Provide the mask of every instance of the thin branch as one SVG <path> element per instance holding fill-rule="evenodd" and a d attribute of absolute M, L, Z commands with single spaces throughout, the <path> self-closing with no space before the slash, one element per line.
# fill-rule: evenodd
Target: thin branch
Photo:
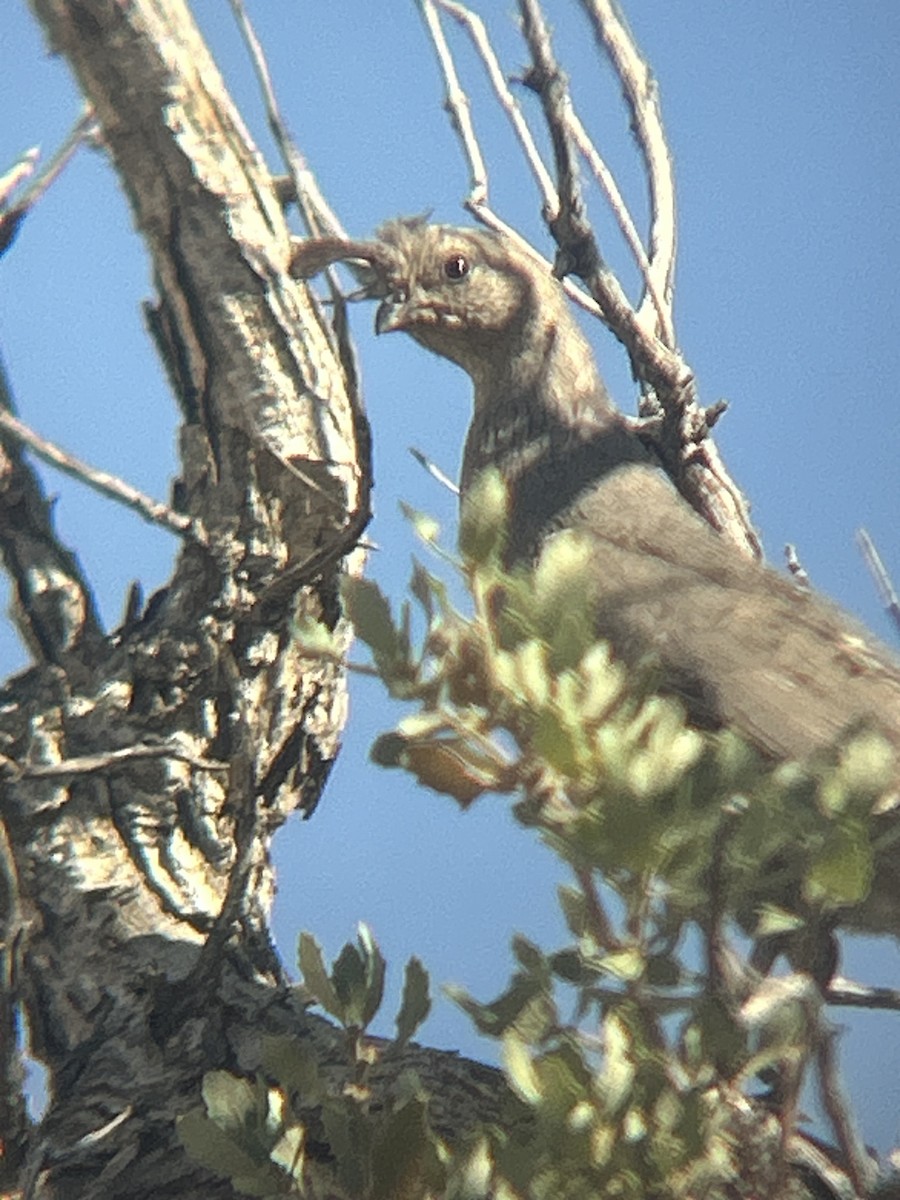
<path fill-rule="evenodd" d="M 689 377 L 683 361 L 658 337 L 648 337 L 619 281 L 603 260 L 594 233 L 586 216 L 580 187 L 574 146 L 569 129 L 571 106 L 565 80 L 553 53 L 548 28 L 537 0 L 519 0 L 524 35 L 532 60 L 532 66 L 524 82 L 539 95 L 553 146 L 559 184 L 560 204 L 558 216 L 548 224 L 559 246 L 562 269 L 556 268 L 560 275 L 573 272 L 582 278 L 602 310 L 603 320 L 628 349 L 633 361 L 667 379 Z"/>
<path fill-rule="evenodd" d="M 464 28 L 484 66 L 498 102 L 508 118 L 541 194 L 545 219 L 551 224 L 559 217 L 560 201 L 558 191 L 545 165 L 517 100 L 508 84 L 481 18 L 456 0 L 419 0 L 445 80 L 447 92 L 445 106 L 460 137 L 473 174 L 473 187 L 465 206 L 477 216 L 487 207 L 488 173 L 471 121 L 469 99 L 459 82 L 452 56 L 433 6 L 437 6 Z M 667 344 L 674 345 L 670 305 L 662 294 L 634 223 L 615 180 L 571 105 L 566 120 L 574 143 L 587 162 L 608 203 L 641 272 L 658 318 L 659 328 Z M 600 315 L 594 307 L 583 302 L 584 293 L 568 280 L 570 296 L 596 315 Z"/>
<path fill-rule="evenodd" d="M 104 495 L 130 508 L 146 520 L 182 537 L 187 536 L 199 543 L 206 544 L 205 535 L 199 523 L 190 517 L 177 513 L 166 505 L 154 500 L 112 474 L 89 466 L 36 433 L 6 409 L 0 407 L 0 428 L 18 442 L 26 446 L 41 459 Z"/>
<path fill-rule="evenodd" d="M 612 174 L 572 106 L 567 115 L 568 129 L 575 145 L 588 164 L 609 205 L 640 270 L 657 318 L 655 331 L 669 347 L 675 348 L 675 337 L 670 296 L 666 296 L 658 285 L 657 275 L 646 253 L 630 213 Z M 640 322 L 645 310 L 643 304 L 638 310 L 637 317 Z"/>
<path fill-rule="evenodd" d="M 228 763 L 204 758 L 170 743 L 148 744 L 138 743 L 121 749 L 67 758 L 54 763 L 20 763 L 13 759 L 0 756 L 0 773 L 15 782 L 22 780 L 48 780 L 88 775 L 118 767 L 128 762 L 152 759 L 167 759 L 182 762 L 198 770 L 213 772 L 223 772 L 229 769 Z"/>
<path fill-rule="evenodd" d="M 471 183 L 470 193 L 465 205 L 473 215 L 488 204 L 488 173 L 471 118 L 471 105 L 467 94 L 461 86 L 452 56 L 432 0 L 420 0 L 419 6 L 435 49 L 445 82 L 446 94 L 444 106 L 453 127 L 460 137 L 470 167 Z"/>
<path fill-rule="evenodd" d="M 784 552 L 786 565 L 789 572 L 800 587 L 807 589 L 811 587 L 809 576 L 797 554 L 796 545 L 789 543 L 784 546 Z"/>
<path fill-rule="evenodd" d="M 650 230 L 648 254 L 657 288 L 664 298 L 668 309 L 671 305 L 677 244 L 677 216 L 673 166 L 660 110 L 658 87 L 647 64 L 643 58 L 615 0 L 580 0 L 594 29 L 596 39 L 609 58 L 622 84 L 624 97 L 630 111 L 630 123 L 646 165 L 650 202 Z"/>
<path fill-rule="evenodd" d="M 433 3 L 465 29 L 483 63 L 498 102 L 508 118 L 541 194 L 545 219 L 551 224 L 558 218 L 560 207 L 559 193 L 545 165 L 517 100 L 508 84 L 481 18 L 456 0 L 419 0 L 423 11 L 431 10 Z M 613 176 L 570 103 L 565 120 L 574 143 L 587 162 L 608 203 L 640 270 L 657 315 L 661 334 L 667 345 L 674 346 L 671 309 L 657 284 L 658 272 L 653 271 L 632 218 Z M 426 11 L 426 19 L 447 84 L 447 109 L 458 117 L 453 121 L 466 145 L 476 139 L 470 118 L 470 101 L 459 83 L 451 55 L 435 14 Z M 478 164 L 477 179 L 484 191 L 483 197 L 477 196 L 474 188 L 469 202 L 479 207 L 487 202 L 488 171 L 479 151 L 477 157 L 469 155 L 470 165 Z"/>
<path fill-rule="evenodd" d="M 867 531 L 862 527 L 857 534 L 857 541 L 868 569 L 873 579 L 881 602 L 889 619 L 900 634 L 900 600 L 876 547 Z"/>
<path fill-rule="evenodd" d="M 836 1140 L 844 1158 L 843 1164 L 859 1197 L 870 1195 L 873 1172 L 873 1165 L 855 1127 L 848 1102 L 844 1094 L 840 1078 L 835 1048 L 836 1036 L 833 1030 L 821 1029 L 817 1040 L 816 1059 L 822 1105 L 830 1121 Z"/>
<path fill-rule="evenodd" d="M 53 154 L 37 177 L 17 203 L 27 208 L 31 208 L 55 181 L 84 142 L 96 136 L 98 132 L 98 126 L 92 107 L 88 104 L 59 148 Z"/>
<path fill-rule="evenodd" d="M 481 18 L 456 0 L 433 0 L 437 5 L 465 29 L 477 53 L 482 60 L 498 101 L 510 122 L 541 193 L 544 211 L 548 219 L 555 219 L 559 208 L 559 198 L 556 186 L 542 158 L 517 100 L 508 84 Z M 435 14 L 434 19 L 436 30 L 432 31 L 431 20 L 426 17 L 448 84 L 452 74 L 455 85 L 453 95 L 469 111 L 470 103 L 455 74 L 452 59 Z M 432 0 L 420 0 L 423 10 L 432 8 Z M 487 199 L 487 174 L 484 168 L 485 202 Z M 451 101 L 450 91 L 448 86 L 448 105 Z"/>
<path fill-rule="evenodd" d="M 88 105 L 62 144 L 51 157 L 41 173 L 14 203 L 4 208 L 6 202 L 20 182 L 32 175 L 39 153 L 37 149 L 29 150 L 14 168 L 0 180 L 0 253 L 4 252 L 11 243 L 21 222 L 66 166 L 82 143 L 98 131 L 92 108 Z"/>
<path fill-rule="evenodd" d="M 496 57 L 479 18 L 451 0 L 418 0 L 444 78 L 446 93 L 444 106 L 449 115 L 469 167 L 472 181 L 470 193 L 462 206 L 482 225 L 509 238 L 521 249 L 532 256 L 550 272 L 553 265 L 537 252 L 531 244 L 494 212 L 488 202 L 489 179 L 486 165 L 470 116 L 471 103 L 460 83 L 453 58 L 434 7 L 437 2 L 448 14 L 468 28 L 471 19 L 471 35 L 493 82 L 501 105 L 509 114 L 518 135 L 519 127 L 513 119 L 511 111 L 519 111 L 517 102 L 505 82 Z M 543 181 L 546 171 L 522 117 L 520 142 L 535 174 L 547 210 L 558 211 L 558 195 L 553 185 L 547 190 Z M 562 283 L 571 301 L 602 321 L 603 313 L 597 301 L 569 277 Z M 475 33 L 479 25 L 485 48 L 483 54 Z"/>
<path fill-rule="evenodd" d="M 431 460 L 422 452 L 414 447 L 409 447 L 409 451 L 415 459 L 429 474 L 454 495 L 459 496 L 459 487 Z"/>
<path fill-rule="evenodd" d="M 864 1008 L 876 1010 L 900 1011 L 900 989 L 884 987 L 873 987 L 840 977 L 834 977 L 826 991 L 826 1003 L 839 1006 Z"/>
<path fill-rule="evenodd" d="M 311 236 L 347 236 L 339 219 L 325 199 L 316 179 L 296 145 L 288 130 L 280 111 L 265 54 L 242 0 L 229 0 L 239 28 L 247 46 L 264 99 L 269 126 L 290 175 L 299 209 Z"/>
<path fill-rule="evenodd" d="M 40 156 L 40 151 L 38 147 L 32 147 L 23 154 L 20 158 L 4 175 L 0 176 L 0 209 L 4 209 L 13 193 L 23 181 L 32 175 Z"/>
<path fill-rule="evenodd" d="M 700 405 L 695 380 L 682 355 L 654 336 L 629 303 L 619 281 L 602 260 L 592 228 L 584 215 L 572 142 L 567 125 L 568 92 L 552 50 L 548 29 L 536 0 L 519 0 L 524 33 L 534 65 L 527 80 L 540 96 L 557 163 L 561 200 L 560 216 L 551 228 L 559 244 L 562 269 L 572 270 L 581 277 L 602 308 L 606 323 L 628 352 L 635 377 L 642 383 L 641 416 L 654 418 L 662 414 L 662 423 L 655 434 L 649 426 L 644 436 L 659 457 L 679 491 L 716 531 L 727 537 L 744 556 L 754 559 L 762 558 L 761 543 L 751 523 L 747 502 L 729 475 L 712 440 L 706 410 Z"/>
<path fill-rule="evenodd" d="M 447 85 L 447 106 L 468 152 L 474 147 L 478 154 L 467 153 L 473 169 L 473 192 L 469 199 L 472 205 L 480 206 L 487 203 L 488 174 L 470 120 L 470 101 L 459 83 L 452 56 L 432 7 L 433 2 L 465 29 L 483 63 L 498 102 L 508 118 L 541 194 L 545 219 L 551 224 L 558 219 L 560 208 L 559 193 L 541 157 L 520 106 L 508 84 L 480 17 L 455 0 L 420 0 Z M 659 326 L 668 345 L 674 344 L 670 310 L 661 294 L 636 228 L 615 180 L 570 104 L 565 120 L 575 144 L 588 163 L 639 266 L 659 319 Z M 483 197 L 475 188 L 476 181 L 483 190 Z"/>
<path fill-rule="evenodd" d="M 592 870 L 586 867 L 574 866 L 573 870 L 586 901 L 586 909 L 590 924 L 591 935 L 599 948 L 606 951 L 614 951 L 622 948 L 622 943 L 616 933 L 596 888 Z"/>

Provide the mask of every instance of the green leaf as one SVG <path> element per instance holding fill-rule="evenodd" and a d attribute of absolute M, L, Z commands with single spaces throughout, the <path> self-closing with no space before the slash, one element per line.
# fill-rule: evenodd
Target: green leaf
<path fill-rule="evenodd" d="M 289 1127 L 271 1150 L 270 1159 L 292 1179 L 299 1182 L 302 1177 L 305 1159 L 305 1136 L 306 1132 L 303 1126 L 298 1124 Z"/>
<path fill-rule="evenodd" d="M 346 614 L 352 623 L 357 636 L 368 645 L 379 662 L 391 663 L 404 656 L 401 636 L 393 621 L 388 601 L 376 583 L 369 579 L 345 575 L 341 579 L 341 596 Z"/>
<path fill-rule="evenodd" d="M 827 813 L 834 815 L 845 810 L 852 798 L 857 800 L 856 811 L 861 814 L 870 810 L 872 799 L 889 789 L 895 777 L 896 766 L 892 749 L 883 737 L 875 732 L 860 733 L 842 747 L 837 768 L 830 777 L 824 781 L 820 791 L 820 803 Z"/>
<path fill-rule="evenodd" d="M 677 958 L 667 953 L 651 956 L 646 962 L 644 976 L 646 983 L 651 987 L 669 988 L 677 986 L 682 980 L 682 968 Z"/>
<path fill-rule="evenodd" d="M 294 621 L 292 628 L 292 634 L 295 641 L 312 657 L 319 655 L 336 655 L 343 656 L 345 649 L 342 638 L 325 624 L 307 614 Z"/>
<path fill-rule="evenodd" d="M 383 999 L 386 965 L 385 960 L 370 929 L 364 922 L 360 922 L 358 928 L 358 944 L 364 968 L 364 988 L 360 1018 L 360 1025 L 363 1029 L 367 1028 L 379 1010 Z"/>
<path fill-rule="evenodd" d="M 312 1106 L 320 1101 L 324 1090 L 319 1071 L 318 1060 L 313 1050 L 297 1037 L 272 1035 L 263 1038 L 261 1061 L 263 1071 L 289 1092 L 297 1092 L 306 1106 Z"/>
<path fill-rule="evenodd" d="M 481 472 L 467 492 L 461 515 L 459 533 L 459 547 L 464 559 L 479 565 L 500 558 L 505 547 L 509 499 L 508 488 L 498 469 L 491 467 Z"/>
<path fill-rule="evenodd" d="M 557 890 L 558 899 L 568 928 L 574 937 L 579 940 L 587 934 L 589 929 L 587 900 L 582 890 L 568 885 L 560 885 Z"/>
<path fill-rule="evenodd" d="M 506 990 L 492 1002 L 485 1004 L 478 1002 L 463 989 L 454 985 L 446 985 L 443 990 L 455 1003 L 465 1011 L 480 1032 L 490 1037 L 499 1037 L 514 1026 L 522 1036 L 526 1035 L 537 1040 L 544 1032 L 553 1014 L 545 980 L 518 972 Z"/>
<path fill-rule="evenodd" d="M 572 947 L 558 951 L 550 957 L 550 964 L 554 975 L 565 982 L 581 987 L 586 987 L 597 980 L 597 970 L 593 969 L 578 950 Z"/>
<path fill-rule="evenodd" d="M 428 545 L 434 545 L 438 542 L 440 534 L 440 525 L 433 517 L 401 501 L 400 508 L 405 518 L 412 524 L 417 536 Z"/>
<path fill-rule="evenodd" d="M 867 898 L 871 886 L 873 870 L 872 853 L 863 826 L 848 822 L 832 826 L 824 846 L 813 865 L 805 882 L 805 894 L 814 901 L 826 903 L 830 907 L 855 904 Z"/>
<path fill-rule="evenodd" d="M 563 713 L 557 707 L 546 707 L 537 712 L 530 744 L 534 752 L 559 774 L 570 778 L 578 774 L 581 745 L 577 730 L 566 721 Z"/>
<path fill-rule="evenodd" d="M 432 1004 L 429 987 L 430 983 L 428 974 L 418 957 L 412 956 L 406 964 L 402 1002 L 396 1021 L 397 1034 L 396 1041 L 403 1045 L 411 1039 L 430 1013 Z"/>
<path fill-rule="evenodd" d="M 422 1196 L 440 1194 L 444 1177 L 427 1121 L 427 1107 L 421 1100 L 412 1099 L 389 1115 L 374 1142 L 372 1150 L 372 1200 L 418 1200 Z"/>
<path fill-rule="evenodd" d="M 605 1104 L 611 1116 L 620 1115 L 631 1103 L 636 1073 L 633 1044 L 626 1025 L 616 1014 L 612 1013 L 605 1018 L 603 1026 L 604 1060 L 601 1081 Z"/>
<path fill-rule="evenodd" d="M 371 746 L 369 754 L 371 761 L 377 765 L 388 768 L 397 768 L 404 766 L 404 756 L 407 744 L 407 739 L 393 730 L 377 737 Z"/>
<path fill-rule="evenodd" d="M 358 948 L 348 943 L 343 946 L 333 965 L 331 979 L 340 1002 L 343 1015 L 342 1022 L 347 1028 L 362 1026 L 362 1014 L 365 1004 L 366 978 L 365 966 Z"/>
<path fill-rule="evenodd" d="M 537 1105 L 540 1101 L 542 1096 L 540 1079 L 533 1062 L 528 1044 L 511 1030 L 505 1033 L 503 1039 L 503 1061 L 504 1071 L 513 1089 L 526 1104 Z"/>
<path fill-rule="evenodd" d="M 589 1090 L 591 1076 L 584 1063 L 570 1045 L 564 1044 L 560 1049 L 546 1055 L 535 1064 L 541 1096 L 542 1107 L 551 1118 L 563 1122 L 572 1120 L 573 1111 L 584 1101 Z M 581 1114 L 590 1119 L 590 1107 Z"/>
<path fill-rule="evenodd" d="M 607 953 L 593 960 L 604 973 L 624 982 L 634 982 L 643 976 L 647 961 L 637 948 L 631 947 Z"/>
<path fill-rule="evenodd" d="M 251 1173 L 258 1165 L 257 1161 L 240 1146 L 231 1134 L 205 1115 L 202 1109 L 198 1107 L 178 1117 L 176 1126 L 179 1139 L 191 1157 L 202 1166 L 219 1174 L 230 1178 Z"/>
<path fill-rule="evenodd" d="M 695 1011 L 694 1019 L 699 1036 L 703 1062 L 715 1065 L 717 1072 L 730 1079 L 740 1070 L 747 1057 L 747 1045 L 746 1030 L 720 996 L 706 995 L 700 999 Z"/>
<path fill-rule="evenodd" d="M 321 1114 L 327 1141 L 334 1156 L 339 1181 L 345 1193 L 350 1196 L 366 1196 L 370 1194 L 372 1139 L 373 1123 L 365 1118 L 357 1105 L 346 1103 L 326 1105 Z"/>
<path fill-rule="evenodd" d="M 233 1075 L 225 1071 L 217 1070 L 208 1072 L 204 1075 L 201 1091 L 209 1118 L 224 1130 L 242 1130 L 260 1123 L 265 1119 L 260 1103 L 260 1089 L 248 1080 Z"/>
<path fill-rule="evenodd" d="M 331 1015 L 343 1023 L 344 1017 L 344 1008 L 325 965 L 323 953 L 316 939 L 310 933 L 302 932 L 299 939 L 298 962 L 304 984 L 317 1003 Z"/>
<path fill-rule="evenodd" d="M 436 613 L 435 598 L 435 578 L 422 567 L 418 560 L 413 559 L 413 570 L 409 585 L 409 590 L 421 606 L 430 626 Z"/>
<path fill-rule="evenodd" d="M 521 645 L 510 655 L 512 668 L 512 691 L 518 702 L 532 708 L 539 708 L 549 701 L 551 681 L 547 665 L 546 645 L 538 639 L 530 639 Z"/>
<path fill-rule="evenodd" d="M 547 977 L 547 961 L 543 953 L 538 946 L 520 934 L 515 934 L 512 939 L 511 947 L 518 962 L 527 971 L 536 975 L 545 981 Z"/>
<path fill-rule="evenodd" d="M 803 919 L 775 905 L 763 905 L 760 911 L 757 923 L 753 932 L 754 938 L 759 938 L 782 934 L 795 932 L 803 928 L 805 923 Z"/>
<path fill-rule="evenodd" d="M 576 666 L 586 651 L 595 641 L 592 596 L 595 550 L 589 538 L 573 530 L 562 530 L 548 540 L 534 571 L 530 605 L 538 619 L 539 627 L 551 650 L 551 664 L 557 671 Z"/>
<path fill-rule="evenodd" d="M 579 665 L 578 672 L 583 684 L 581 703 L 582 718 L 586 722 L 596 722 L 607 716 L 621 700 L 627 674 L 621 664 L 613 661 L 610 647 L 605 642 L 597 642 L 586 652 Z"/>

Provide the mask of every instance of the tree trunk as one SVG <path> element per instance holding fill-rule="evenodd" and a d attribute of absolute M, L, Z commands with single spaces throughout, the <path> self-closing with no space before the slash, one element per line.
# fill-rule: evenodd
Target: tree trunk
<path fill-rule="evenodd" d="M 14 441 L 0 442 L 0 541 L 35 666 L 8 683 L 0 698 L 5 834 L 6 950 L 17 949 L 7 983 L 7 1013 L 22 1000 L 35 1053 L 49 1069 L 50 1103 L 44 1123 L 26 1139 L 6 1136 L 7 1166 L 24 1157 L 27 1194 L 65 1198 L 231 1196 L 231 1187 L 188 1161 L 175 1139 L 174 1116 L 198 1103 L 200 1080 L 207 1069 L 255 1070 L 263 1033 L 289 1033 L 315 1041 L 325 1059 L 341 1054 L 333 1028 L 305 1012 L 288 987 L 268 929 L 273 894 L 270 838 L 293 810 L 313 811 L 334 760 L 347 710 L 344 677 L 334 662 L 305 656 L 291 630 L 305 613 L 338 626 L 337 577 L 363 565 L 356 543 L 368 513 L 368 433 L 353 390 L 353 366 L 303 286 L 286 275 L 290 237 L 272 184 L 182 0 L 33 0 L 53 47 L 68 58 L 91 105 L 151 256 L 159 298 L 147 316 L 181 406 L 181 469 L 173 506 L 191 520 L 170 583 L 144 605 L 134 598 L 122 628 L 106 634 L 79 562 L 54 534 L 49 502 Z M 423 1072 L 468 1072 L 451 1057 L 411 1049 L 395 1070 L 414 1060 Z M 495 1075 L 480 1069 L 486 1098 L 495 1091 Z M 479 1115 L 469 1094 L 465 1121 Z"/>

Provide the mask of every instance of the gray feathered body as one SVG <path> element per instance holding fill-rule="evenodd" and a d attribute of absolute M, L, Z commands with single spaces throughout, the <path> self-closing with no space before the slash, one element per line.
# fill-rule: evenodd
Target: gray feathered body
<path fill-rule="evenodd" d="M 900 750 L 900 663 L 837 607 L 766 566 L 747 560 L 708 526 L 678 494 L 652 454 L 614 408 L 559 283 L 523 250 L 488 232 L 400 221 L 378 232 L 385 278 L 378 328 L 405 330 L 424 346 L 464 367 L 474 382 L 474 413 L 466 442 L 461 475 L 461 503 L 465 505 L 474 479 L 488 464 L 499 467 L 510 488 L 511 504 L 510 559 L 533 559 L 559 528 L 578 528 L 591 537 L 596 549 L 594 582 L 598 632 L 627 663 L 654 663 L 664 687 L 682 698 L 693 721 L 705 727 L 734 726 L 773 758 L 805 758 L 861 724 L 877 727 Z"/>

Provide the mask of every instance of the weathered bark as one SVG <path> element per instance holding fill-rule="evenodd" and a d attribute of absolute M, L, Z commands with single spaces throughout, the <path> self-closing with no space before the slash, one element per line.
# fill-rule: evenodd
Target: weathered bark
<path fill-rule="evenodd" d="M 14 442 L 0 442 L 0 545 L 17 594 L 19 618 L 36 663 L 0 693 L 2 816 L 9 843 L 4 875 L 7 958 L 15 944 L 15 980 L 7 986 L 25 1005 L 34 1051 L 48 1067 L 51 1095 L 47 1117 L 23 1147 L 5 1129 L 8 1166 L 22 1153 L 29 1195 L 66 1197 L 229 1197 L 231 1188 L 189 1162 L 175 1141 L 174 1116 L 197 1103 L 201 1075 L 212 1067 L 252 1072 L 266 1031 L 316 1039 L 325 1058 L 339 1054 L 332 1027 L 304 1013 L 287 986 L 267 928 L 273 889 L 269 839 L 293 810 L 312 811 L 333 763 L 346 710 L 344 677 L 333 663 L 304 656 L 291 629 L 302 613 L 338 624 L 337 573 L 362 565 L 354 548 L 369 504 L 367 437 L 346 361 L 306 290 L 287 276 L 289 235 L 269 177 L 182 0 L 33 0 L 53 47 L 66 55 L 92 105 L 151 258 L 159 297 L 149 318 L 181 406 L 181 469 L 174 504 L 194 521 L 168 585 L 144 605 L 133 603 L 121 629 L 105 633 L 78 560 L 55 536 L 48 498 Z M 425 1075 L 447 1068 L 491 1100 L 495 1075 L 410 1050 Z M 479 1112 L 468 1085 L 462 1109 L 468 1122 Z M 459 1121 L 450 1095 L 445 1121 Z"/>

